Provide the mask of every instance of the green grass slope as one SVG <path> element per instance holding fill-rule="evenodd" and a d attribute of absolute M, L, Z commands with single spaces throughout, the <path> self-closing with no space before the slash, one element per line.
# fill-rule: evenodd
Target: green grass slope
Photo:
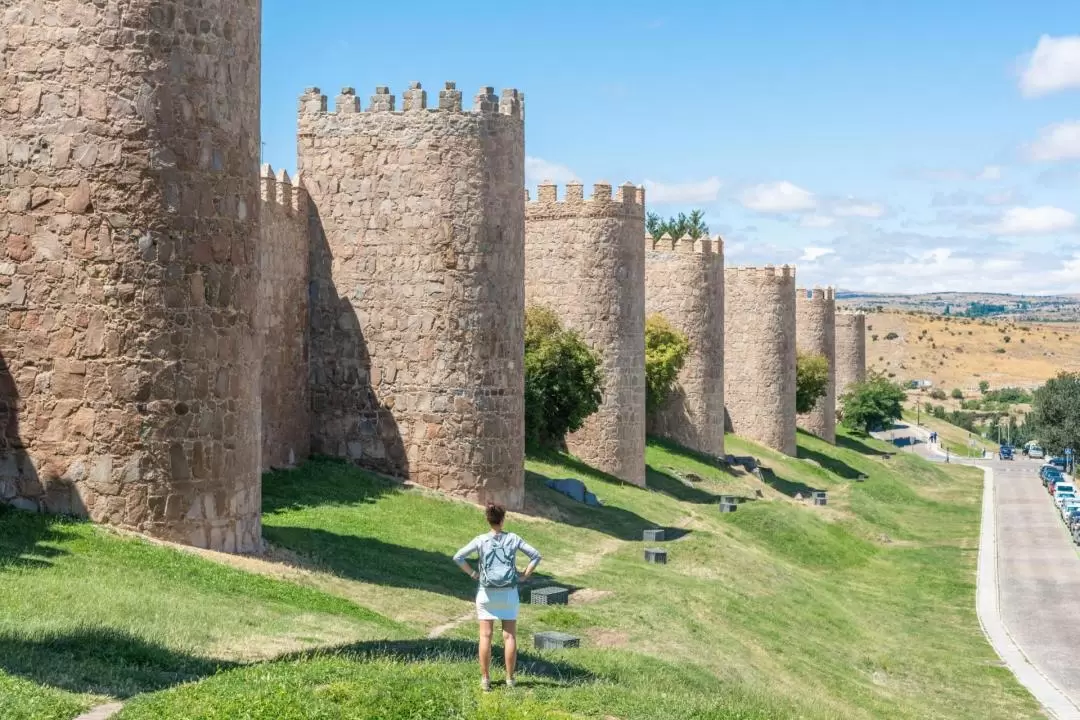
<path fill-rule="evenodd" d="M 800 434 L 798 458 L 787 458 L 729 436 L 728 451 L 761 459 L 764 481 L 660 442 L 649 441 L 647 490 L 625 485 L 561 454 L 533 455 L 527 463 L 528 506 L 508 523 L 545 554 L 538 585 L 551 580 L 577 589 L 569 607 L 523 606 L 521 621 L 522 672 L 518 689 L 484 695 L 478 692 L 471 582 L 452 565 L 449 555 L 485 527 L 477 508 L 418 489 L 407 489 L 343 464 L 323 461 L 265 477 L 264 535 L 294 566 L 259 567 L 260 576 L 79 524 L 67 524 L 11 513 L 0 517 L 0 559 L 0 588 L 0 608 L 47 606 L 43 613 L 0 614 L 3 637 L 70 637 L 102 627 L 181 658 L 173 675 L 122 684 L 139 654 L 119 641 L 100 667 L 91 658 L 71 657 L 61 678 L 9 660 L 0 647 L 0 718 L 5 695 L 18 693 L 43 707 L 12 718 L 53 718 L 102 694 L 129 699 L 120 720 L 159 718 L 618 718 L 1011 718 L 1036 716 L 1038 709 L 985 643 L 973 609 L 981 478 L 972 468 L 935 466 L 871 440 L 842 437 L 837 448 Z M 581 477 L 605 504 L 601 509 L 581 506 L 545 487 L 547 478 Z M 529 637 L 540 629 L 563 629 L 583 637 L 581 650 L 537 653 Z M 69 618 L 61 609 L 82 593 L 108 595 L 93 578 L 100 572 L 120 598 L 133 598 L 123 609 L 100 608 L 102 596 Z M 653 527 L 668 528 L 668 565 L 646 565 L 642 559 L 641 531 Z M 27 529 L 10 531 L 10 518 L 51 528 L 65 536 L 26 543 Z M 829 506 L 813 507 L 795 498 L 818 488 L 829 491 Z M 743 497 L 737 513 L 718 513 L 720 493 Z M 67 592 L 53 574 L 73 573 L 76 585 Z M 309 629 L 292 633 L 301 618 Z"/>

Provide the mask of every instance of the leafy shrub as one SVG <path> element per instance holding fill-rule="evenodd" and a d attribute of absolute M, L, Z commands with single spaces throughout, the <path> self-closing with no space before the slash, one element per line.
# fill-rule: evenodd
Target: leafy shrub
<path fill-rule="evenodd" d="M 555 447 L 561 446 L 567 433 L 579 429 L 586 418 L 597 410 L 602 400 L 602 373 L 600 356 L 586 345 L 575 332 L 563 328 L 557 317 L 551 310 L 541 307 L 531 307 L 526 310 L 525 325 L 525 411 L 526 439 L 531 443 Z"/>
<path fill-rule="evenodd" d="M 989 381 L 983 380 L 978 383 L 979 390 L 982 394 L 986 394 L 988 392 L 990 385 Z"/>
<path fill-rule="evenodd" d="M 687 337 L 673 327 L 659 314 L 652 314 L 646 318 L 645 333 L 646 402 L 648 411 L 658 408 L 667 397 L 674 385 L 678 375 L 684 364 L 690 348 Z"/>
<path fill-rule="evenodd" d="M 1007 335 L 1004 335 L 1003 338 L 1002 338 L 1005 343 L 1009 343 L 1011 340 L 1011 336 Z"/>
<path fill-rule="evenodd" d="M 929 394 L 932 399 L 939 400 L 946 400 L 947 396 L 944 390 L 939 388 L 934 388 Z"/>
<path fill-rule="evenodd" d="M 951 392 L 951 397 L 954 399 L 964 399 L 964 394 L 960 388 L 954 388 Z"/>
<path fill-rule="evenodd" d="M 1003 354 L 1007 351 L 1006 350 L 1005 348 L 996 348 L 994 351 L 996 353 Z"/>
<path fill-rule="evenodd" d="M 961 408 L 964 410 L 979 410 L 981 405 L 980 401 L 976 399 L 970 400 L 963 400 L 961 403 Z"/>
<path fill-rule="evenodd" d="M 871 337 L 872 341 L 877 341 L 879 336 L 877 334 L 873 334 Z"/>
<path fill-rule="evenodd" d="M 818 400 L 826 394 L 829 376 L 829 367 L 827 359 L 822 355 L 800 352 L 797 355 L 796 411 L 801 414 L 811 411 Z"/>
<path fill-rule="evenodd" d="M 898 338 L 898 334 L 894 332 L 889 332 L 885 337 L 886 340 L 893 340 Z"/>

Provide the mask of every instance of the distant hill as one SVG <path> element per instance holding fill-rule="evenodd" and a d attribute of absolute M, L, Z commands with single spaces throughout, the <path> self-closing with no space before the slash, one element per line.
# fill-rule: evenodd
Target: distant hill
<path fill-rule="evenodd" d="M 1038 295 L 1018 295 L 999 293 L 948 292 L 916 294 L 892 294 L 842 290 L 837 292 L 837 300 L 843 305 L 861 308 L 870 311 L 876 309 L 925 312 L 939 315 L 970 316 L 1033 322 L 1080 322 L 1080 297 L 1071 295 L 1042 296 Z"/>

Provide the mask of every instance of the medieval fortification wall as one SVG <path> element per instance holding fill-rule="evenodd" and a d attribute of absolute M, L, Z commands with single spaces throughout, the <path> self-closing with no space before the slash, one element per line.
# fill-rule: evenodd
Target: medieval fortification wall
<path fill-rule="evenodd" d="M 259 3 L 213 0 L 177 8 L 148 0 L 119 3 L 12 0 L 4 4 L 0 67 L 0 286 L 0 424 L 0 499 L 25 508 L 74 513 L 183 543 L 231 552 L 260 548 L 259 349 L 255 329 L 257 278 L 260 30 Z"/>
<path fill-rule="evenodd" d="M 824 396 L 820 397 L 811 411 L 797 417 L 798 426 L 826 441 L 835 444 L 836 404 L 835 307 L 835 294 L 832 288 L 825 289 L 815 288 L 809 292 L 800 287 L 796 292 L 796 337 L 798 350 L 824 357 L 828 363 L 828 382 Z"/>
<path fill-rule="evenodd" d="M 313 203 L 311 357 L 313 450 L 343 457 L 448 493 L 518 508 L 523 504 L 524 127 L 522 94 L 510 88 L 497 97 L 492 88 L 481 88 L 470 111 L 462 111 L 462 93 L 448 82 L 435 107 L 427 108 L 427 92 L 415 83 L 405 93 L 401 111 L 386 87 L 377 88 L 365 112 L 352 88 L 344 89 L 329 113 L 326 98 L 314 87 L 303 94 L 299 104 L 298 165 Z"/>
<path fill-rule="evenodd" d="M 263 348 L 261 362 L 262 470 L 291 466 L 307 457 L 310 443 L 310 424 L 307 331 L 308 323 L 309 265 L 308 200 L 300 175 L 292 182 L 283 169 L 275 176 L 270 165 L 264 165 L 260 175 L 261 198 L 259 263 L 260 267 L 258 328 Z"/>
<path fill-rule="evenodd" d="M 793 456 L 796 451 L 796 415 L 795 411 L 796 363 L 795 271 L 787 265 L 780 267 L 731 267 L 725 269 L 724 298 L 725 319 L 724 336 L 724 397 L 729 428 L 733 432 Z"/>
<path fill-rule="evenodd" d="M 836 317 L 836 331 L 835 344 L 837 397 L 841 396 L 852 384 L 866 380 L 866 354 L 865 339 L 866 331 L 865 314 L 839 313 Z"/>
<path fill-rule="evenodd" d="M 543 305 L 554 311 L 566 326 L 579 332 L 586 343 L 602 355 L 604 377 L 603 402 L 598 412 L 588 418 L 583 428 L 567 438 L 569 451 L 602 470 L 637 485 L 645 485 L 645 429 L 644 317 L 645 305 L 644 191 L 628 183 L 619 187 L 613 199 L 610 184 L 595 183 L 591 199 L 585 200 L 581 184 L 568 184 L 564 200 L 558 201 L 556 185 L 545 183 L 538 186 L 537 199 L 526 204 L 525 280 L 528 305 Z"/>
<path fill-rule="evenodd" d="M 679 375 L 677 386 L 661 407 L 651 410 L 648 419 L 649 433 L 672 440 L 696 451 L 719 457 L 724 454 L 724 261 L 722 240 L 705 237 L 695 240 L 688 237 L 674 239 L 666 234 L 658 239 L 646 236 L 645 269 L 646 315 L 658 313 L 689 339 L 690 351 L 685 364 Z"/>

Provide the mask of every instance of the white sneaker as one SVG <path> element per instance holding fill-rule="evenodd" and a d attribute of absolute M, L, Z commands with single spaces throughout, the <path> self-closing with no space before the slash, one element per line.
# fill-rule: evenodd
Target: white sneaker
<path fill-rule="evenodd" d="M 488 693 L 491 689 L 490 678 L 481 678 L 481 690 Z"/>
<path fill-rule="evenodd" d="M 506 687 L 511 689 L 515 687 L 515 682 L 514 678 L 510 677 L 509 676 L 506 680 Z"/>

